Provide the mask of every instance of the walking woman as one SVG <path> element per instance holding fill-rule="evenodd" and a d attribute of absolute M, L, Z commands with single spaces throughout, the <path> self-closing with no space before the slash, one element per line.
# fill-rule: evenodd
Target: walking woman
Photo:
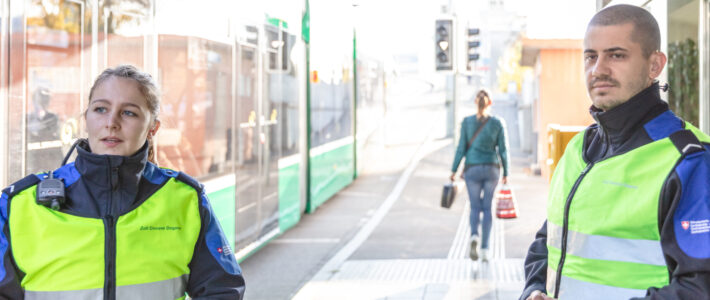
<path fill-rule="evenodd" d="M 492 220 L 491 206 L 494 192 L 499 180 L 501 164 L 503 169 L 502 183 L 507 184 L 508 168 L 508 161 L 506 131 L 504 121 L 489 114 L 489 109 L 492 104 L 489 94 L 484 90 L 480 90 L 475 99 L 478 109 L 478 114 L 466 117 L 462 122 L 460 137 L 452 168 L 450 180 L 454 181 L 457 170 L 461 161 L 465 156 L 465 167 L 462 175 L 466 184 L 470 201 L 470 225 L 471 229 L 470 246 L 470 258 L 476 261 L 479 257 L 477 247 L 479 243 L 479 233 L 478 228 L 481 212 L 483 216 L 480 243 L 481 250 L 480 255 L 482 260 L 487 261 Z"/>
<path fill-rule="evenodd" d="M 245 283 L 238 265 L 200 183 L 181 172 L 159 168 L 154 161 L 152 140 L 160 126 L 158 89 L 151 75 L 124 64 L 99 75 L 90 91 L 88 107 L 84 114 L 88 136 L 74 144 L 78 153 L 75 162 L 65 164 L 72 151 L 68 154 L 60 168 L 52 172 L 27 176 L 4 190 L 0 199 L 0 299 L 184 299 L 186 294 L 195 299 L 242 299 Z"/>

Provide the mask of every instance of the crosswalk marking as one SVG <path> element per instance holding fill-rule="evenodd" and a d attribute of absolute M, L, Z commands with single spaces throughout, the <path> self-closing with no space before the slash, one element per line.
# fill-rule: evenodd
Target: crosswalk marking
<path fill-rule="evenodd" d="M 523 267 L 523 259 L 490 259 L 488 263 L 474 262 L 467 258 L 462 259 L 398 259 L 376 260 L 347 260 L 332 277 L 331 281 L 353 280 L 376 281 L 392 281 L 425 282 L 433 283 L 444 282 L 468 281 L 474 278 L 491 282 L 524 282 Z"/>
<path fill-rule="evenodd" d="M 467 195 L 464 194 L 459 197 L 463 197 L 465 202 L 463 212 L 461 216 L 456 234 L 454 240 L 447 256 L 448 259 L 468 259 L 468 255 L 470 247 L 469 238 L 470 240 L 470 229 L 469 220 L 470 212 L 468 199 L 466 199 Z M 493 216 L 490 240 L 490 255 L 489 259 L 505 259 L 505 234 L 503 221 L 494 216 Z"/>

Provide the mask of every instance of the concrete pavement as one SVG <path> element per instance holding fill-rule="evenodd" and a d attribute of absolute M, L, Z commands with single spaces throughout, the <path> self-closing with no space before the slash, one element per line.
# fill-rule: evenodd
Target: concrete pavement
<path fill-rule="evenodd" d="M 442 105 L 419 105 L 403 98 L 396 102 L 406 106 L 390 110 L 382 128 L 372 135 L 364 152 L 357 155 L 365 165 L 354 182 L 312 213 L 304 216 L 298 225 L 274 240 L 241 264 L 247 284 L 245 300 L 274 299 L 517 299 L 523 287 L 522 262 L 528 247 L 545 218 L 545 206 L 548 184 L 544 178 L 527 174 L 524 169 L 530 160 L 523 155 L 512 154 L 509 182 L 517 197 L 520 213 L 519 218 L 512 220 L 494 220 L 491 242 L 491 258 L 488 263 L 472 262 L 468 257 L 468 200 L 463 188 L 450 210 L 439 207 L 442 186 L 447 180 L 454 153 L 453 139 L 441 138 L 445 129 L 445 112 Z"/>
<path fill-rule="evenodd" d="M 510 184 L 516 194 L 520 208 L 520 218 L 512 220 L 494 219 L 493 234 L 491 238 L 491 259 L 487 262 L 468 260 L 468 200 L 465 193 L 459 193 L 453 207 L 448 210 L 440 208 L 438 201 L 443 183 L 446 179 L 453 154 L 453 144 L 448 140 L 429 143 L 432 151 L 421 158 L 396 203 L 363 243 L 345 259 L 327 264 L 300 290 L 294 299 L 517 299 L 524 284 L 523 261 L 527 248 L 532 241 L 535 233 L 544 220 L 544 207 L 548 185 L 543 178 L 526 175 L 523 169 L 527 159 L 517 156 L 511 164 Z"/>
<path fill-rule="evenodd" d="M 520 211 L 520 218 L 512 220 L 494 220 L 490 261 L 486 263 L 474 262 L 467 258 L 468 248 L 468 207 L 467 198 L 462 189 L 451 209 L 439 208 L 440 188 L 445 182 L 453 155 L 453 145 L 450 139 L 429 141 L 420 147 L 420 157 L 409 162 L 410 174 L 406 180 L 402 181 L 406 168 L 400 173 L 387 172 L 382 164 L 365 170 L 355 182 L 313 214 L 305 216 L 301 224 L 273 242 L 243 264 L 247 285 L 247 299 L 517 299 L 523 286 L 522 262 L 528 246 L 544 220 L 547 183 L 542 177 L 526 175 L 522 168 L 528 161 L 523 157 L 513 157 L 509 181 L 516 195 Z M 401 165 L 407 161 L 401 156 L 406 153 L 416 156 L 411 146 L 407 149 L 390 150 L 390 154 L 380 158 L 394 165 Z M 388 199 L 392 201 L 388 210 L 383 212 L 382 208 Z M 398 182 L 403 185 L 399 194 L 393 194 Z M 378 213 L 383 214 L 376 224 L 371 223 Z M 372 228 L 363 237 L 363 231 L 369 224 Z"/>

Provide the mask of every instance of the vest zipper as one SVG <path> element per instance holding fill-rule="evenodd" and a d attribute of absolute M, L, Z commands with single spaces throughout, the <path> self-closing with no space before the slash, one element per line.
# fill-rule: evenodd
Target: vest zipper
<path fill-rule="evenodd" d="M 104 296 L 104 300 L 114 300 L 116 297 L 116 279 L 115 281 L 116 273 L 115 266 L 116 256 L 115 252 L 116 242 L 116 231 L 115 229 L 116 221 L 110 214 L 104 218 L 105 230 L 105 273 Z"/>
<path fill-rule="evenodd" d="M 563 222 L 562 242 L 561 249 L 561 254 L 556 274 L 554 297 L 556 300 L 559 296 L 560 284 L 564 262 L 566 256 L 567 240 L 568 233 L 569 213 L 572 199 L 574 196 L 578 187 L 582 180 L 593 166 L 594 164 L 593 162 L 588 164 L 577 179 L 572 188 L 566 200 L 564 209 Z"/>
<path fill-rule="evenodd" d="M 113 198 L 118 189 L 118 167 L 112 167 L 110 177 L 111 190 L 107 204 L 106 216 L 104 217 L 105 231 L 105 273 L 104 296 L 104 300 L 116 300 L 116 227 L 115 229 L 116 221 L 113 215 Z"/>

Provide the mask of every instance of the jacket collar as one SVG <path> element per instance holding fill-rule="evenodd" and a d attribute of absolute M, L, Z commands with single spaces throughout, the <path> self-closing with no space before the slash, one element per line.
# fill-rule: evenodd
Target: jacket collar
<path fill-rule="evenodd" d="M 130 156 L 108 155 L 98 155 L 91 152 L 88 141 L 82 139 L 77 146 L 77 156 L 75 162 L 75 167 L 84 182 L 96 205 L 100 216 L 111 214 L 119 214 L 135 201 L 142 175 L 147 163 L 148 147 L 147 141 L 135 154 Z M 113 192 L 118 192 L 117 196 L 105 197 Z M 107 198 L 113 199 L 111 202 Z"/>
<path fill-rule="evenodd" d="M 605 136 L 613 149 L 625 143 L 643 125 L 661 113 L 668 110 L 668 104 L 660 98 L 659 87 L 658 82 L 654 82 L 651 86 L 643 90 L 622 104 L 606 112 L 600 110 L 592 105 L 590 108 L 590 113 L 602 130 L 599 133 Z"/>

